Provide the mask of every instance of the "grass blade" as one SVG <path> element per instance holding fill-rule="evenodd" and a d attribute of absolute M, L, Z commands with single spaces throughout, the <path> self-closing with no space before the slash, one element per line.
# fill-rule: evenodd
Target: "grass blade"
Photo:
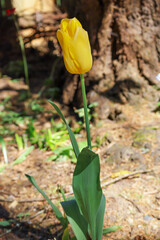
<path fill-rule="evenodd" d="M 52 208 L 57 218 L 61 223 L 64 229 L 66 229 L 66 228 L 68 224 L 67 219 L 63 217 L 60 211 L 59 210 L 47 196 L 41 189 L 37 184 L 34 178 L 33 177 L 26 174 L 25 175 L 28 179 L 33 185 L 42 195 L 46 200 Z"/>
<path fill-rule="evenodd" d="M 49 102 L 55 109 L 63 121 L 66 125 L 70 138 L 74 152 L 76 156 L 76 158 L 78 157 L 79 153 L 79 148 L 77 142 L 73 133 L 71 129 L 67 123 L 64 117 L 64 116 L 61 111 L 56 104 L 49 100 L 48 100 Z"/>
<path fill-rule="evenodd" d="M 9 164 L 8 163 L 7 150 L 5 142 L 2 136 L 0 136 L 0 143 L 2 147 L 2 151 L 4 158 L 4 160 L 5 164 Z"/>
<path fill-rule="evenodd" d="M 106 234 L 116 231 L 122 228 L 121 226 L 113 226 L 103 229 L 103 235 Z"/>
<path fill-rule="evenodd" d="M 34 147 L 35 146 L 31 146 L 25 150 L 12 164 L 12 165 L 16 165 L 24 161 L 25 159 L 26 161 L 26 157 L 33 151 Z"/>

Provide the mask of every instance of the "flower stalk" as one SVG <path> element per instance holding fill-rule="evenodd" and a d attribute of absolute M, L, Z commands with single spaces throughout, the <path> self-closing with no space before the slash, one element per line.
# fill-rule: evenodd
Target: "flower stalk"
<path fill-rule="evenodd" d="M 84 75 L 82 74 L 80 74 L 81 83 L 82 93 L 83 100 L 84 110 L 85 122 L 87 134 L 87 141 L 88 147 L 91 151 L 92 147 L 91 144 L 90 129 L 89 125 L 88 112 L 87 104 L 86 95 L 85 86 L 84 79 Z"/>
<path fill-rule="evenodd" d="M 28 72 L 28 67 L 26 55 L 25 50 L 25 48 L 22 36 L 21 37 L 19 26 L 15 16 L 13 14 L 13 18 L 15 25 L 18 35 L 18 37 L 21 49 L 23 61 L 24 69 L 24 71 L 26 83 L 28 87 L 28 96 L 29 98 L 31 94 L 30 91 L 30 86 Z"/>

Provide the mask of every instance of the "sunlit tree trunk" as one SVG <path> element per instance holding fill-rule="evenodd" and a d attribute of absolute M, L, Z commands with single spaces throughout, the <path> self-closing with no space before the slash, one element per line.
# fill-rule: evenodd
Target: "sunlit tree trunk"
<path fill-rule="evenodd" d="M 158 98 L 151 85 L 159 84 L 155 77 L 160 71 L 160 0 L 76 0 L 62 0 L 62 6 L 68 13 L 70 17 L 76 16 L 82 23 L 85 29 L 88 30 L 92 47 L 92 51 L 94 59 L 94 63 L 91 71 L 87 75 L 88 83 L 87 81 L 88 91 L 92 89 L 98 93 L 107 93 L 118 99 L 120 102 L 124 103 L 133 99 L 135 95 L 140 95 L 143 97 Z M 64 103 L 69 104 L 75 101 L 80 102 L 79 85 L 78 77 L 74 76 L 71 82 L 71 77 L 68 78 L 65 84 L 63 92 L 63 97 Z"/>

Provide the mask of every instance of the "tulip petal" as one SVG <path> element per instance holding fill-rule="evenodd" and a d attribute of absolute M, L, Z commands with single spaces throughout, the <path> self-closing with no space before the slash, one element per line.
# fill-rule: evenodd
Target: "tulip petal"
<path fill-rule="evenodd" d="M 92 58 L 90 45 L 89 41 L 88 34 L 83 28 L 78 27 L 76 31 L 75 37 L 74 38 L 69 49 L 70 50 L 70 54 L 73 58 L 74 55 L 74 61 L 77 60 L 79 67 L 80 65 L 79 69 L 80 73 L 84 73 L 88 71 L 89 71 L 92 66 Z"/>
<path fill-rule="evenodd" d="M 69 34 L 71 38 L 75 38 L 74 37 L 76 30 L 76 21 L 73 19 L 69 21 L 68 28 L 67 27 L 68 31 L 68 35 Z"/>
<path fill-rule="evenodd" d="M 82 27 L 81 23 L 79 22 L 77 18 L 73 17 L 75 18 L 71 19 L 75 22 L 77 28 L 78 27 Z"/>
<path fill-rule="evenodd" d="M 57 38 L 59 42 L 62 49 L 63 49 L 63 45 L 64 41 L 63 40 L 63 32 L 60 30 L 58 30 L 56 36 L 57 34 Z"/>
<path fill-rule="evenodd" d="M 70 44 L 68 35 L 67 33 L 62 31 L 63 30 L 58 30 L 57 33 L 57 37 L 62 49 L 63 53 L 63 55 L 65 66 L 68 72 L 73 73 L 76 71 L 75 65 L 73 60 L 69 53 L 70 52 L 69 49 Z"/>
<path fill-rule="evenodd" d="M 66 18 L 64 19 L 62 19 L 61 24 L 61 30 L 65 32 L 67 28 L 70 21 L 70 19 Z"/>

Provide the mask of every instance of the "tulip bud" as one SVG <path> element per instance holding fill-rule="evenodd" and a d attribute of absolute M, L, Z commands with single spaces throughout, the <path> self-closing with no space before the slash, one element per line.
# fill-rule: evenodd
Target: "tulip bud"
<path fill-rule="evenodd" d="M 88 35 L 87 31 L 85 31 L 80 23 L 76 18 L 68 19 L 66 18 L 61 21 L 61 25 L 60 30 L 57 31 L 57 37 L 62 49 L 65 66 L 68 72 L 72 73 L 73 74 L 82 74 L 89 71 L 91 69 L 92 65 L 92 60 L 91 49 Z"/>

